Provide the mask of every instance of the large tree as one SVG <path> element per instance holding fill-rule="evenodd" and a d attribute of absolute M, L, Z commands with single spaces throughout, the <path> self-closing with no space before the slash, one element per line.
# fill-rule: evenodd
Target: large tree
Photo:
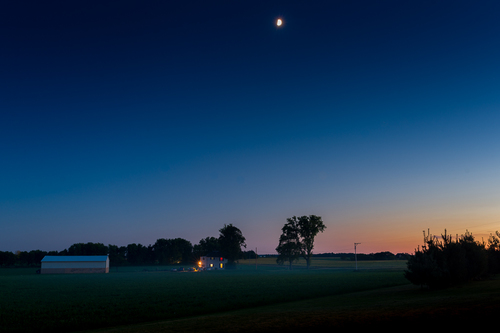
<path fill-rule="evenodd" d="M 219 244 L 222 255 L 228 260 L 227 267 L 234 267 L 240 255 L 242 246 L 246 248 L 245 238 L 242 234 L 241 230 L 231 224 L 229 224 L 220 229 Z"/>
<path fill-rule="evenodd" d="M 292 263 L 298 259 L 301 255 L 302 251 L 302 245 L 300 241 L 299 230 L 296 221 L 291 219 L 286 219 L 289 221 L 282 227 L 282 234 L 279 240 L 279 244 L 276 250 L 278 252 L 277 263 L 281 265 L 288 261 L 289 264 L 289 269 L 292 270 Z"/>
<path fill-rule="evenodd" d="M 0 251 L 0 266 L 12 266 L 15 264 L 16 260 L 16 256 L 14 253 L 7 251 L 4 252 Z"/>
<path fill-rule="evenodd" d="M 312 251 L 314 247 L 314 238 L 319 232 L 323 232 L 326 228 L 320 216 L 313 215 L 303 216 L 297 218 L 296 216 L 287 219 L 289 225 L 293 225 L 297 230 L 299 238 L 300 246 L 300 253 L 302 257 L 306 260 L 307 268 L 310 268 L 311 258 L 313 253 Z"/>
<path fill-rule="evenodd" d="M 113 266 L 117 265 L 115 266 L 123 265 L 127 263 L 126 252 L 127 254 L 127 248 L 124 246 L 119 247 L 116 245 L 108 244 L 108 253 L 110 262 Z"/>
<path fill-rule="evenodd" d="M 157 240 L 153 246 L 155 257 L 159 264 L 170 264 L 187 263 L 192 261 L 192 244 L 188 241 L 182 238 L 168 239 L 161 238 Z"/>
<path fill-rule="evenodd" d="M 95 243 L 90 242 L 86 243 L 76 243 L 72 245 L 68 248 L 67 253 L 69 255 L 107 255 L 108 253 L 108 247 L 105 245 L 101 243 Z"/>
<path fill-rule="evenodd" d="M 128 264 L 135 265 L 140 264 L 153 263 L 154 260 L 153 255 L 154 254 L 153 247 L 151 245 L 148 247 L 138 244 L 133 243 L 127 245 L 126 250 L 126 255 Z"/>
<path fill-rule="evenodd" d="M 195 257 L 198 258 L 206 255 L 209 253 L 216 251 L 220 251 L 220 246 L 218 238 L 212 237 L 207 237 L 201 240 L 200 239 L 199 244 L 195 244 L 193 247 L 193 252 Z"/>
<path fill-rule="evenodd" d="M 312 251 L 314 247 L 314 239 L 319 232 L 323 232 L 326 228 L 320 216 L 312 215 L 309 216 L 303 216 L 299 218 L 296 221 L 299 230 L 299 234 L 301 238 L 302 248 L 302 255 L 307 263 L 307 268 L 311 267 L 310 266 L 311 258 L 313 253 Z"/>

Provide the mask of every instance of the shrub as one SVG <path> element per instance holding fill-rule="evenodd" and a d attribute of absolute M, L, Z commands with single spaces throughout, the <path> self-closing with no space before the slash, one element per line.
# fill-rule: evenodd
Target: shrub
<path fill-rule="evenodd" d="M 475 241 L 473 236 L 468 231 L 454 242 L 451 237 L 446 235 L 446 229 L 445 234 L 439 239 L 430 235 L 424 236 L 424 246 L 416 251 L 414 255 L 408 261 L 405 276 L 411 283 L 436 289 L 466 282 L 482 277 L 489 272 L 488 261 L 489 256 L 484 244 Z"/>

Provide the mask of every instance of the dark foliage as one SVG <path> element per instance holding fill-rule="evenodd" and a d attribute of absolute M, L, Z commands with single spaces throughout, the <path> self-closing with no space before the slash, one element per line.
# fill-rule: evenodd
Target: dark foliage
<path fill-rule="evenodd" d="M 309 268 L 311 263 L 311 259 L 313 255 L 314 239 L 319 232 L 323 232 L 326 228 L 320 216 L 311 215 L 309 216 L 305 216 L 288 218 L 286 223 L 282 229 L 282 234 L 279 240 L 279 244 L 276 250 L 279 254 L 277 261 L 278 264 L 289 263 L 289 268 L 291 269 L 293 260 L 294 261 L 301 255 L 306 261 L 307 268 Z"/>
<path fill-rule="evenodd" d="M 242 246 L 246 248 L 245 239 L 240 229 L 236 227 L 231 224 L 225 226 L 219 230 L 220 234 L 218 241 L 222 255 L 228 260 L 226 268 L 232 268 L 236 266 L 236 261 L 240 258 L 242 250 L 241 249 Z"/>
<path fill-rule="evenodd" d="M 13 266 L 16 262 L 16 256 L 14 253 L 6 251 L 0 251 L 0 266 Z"/>
<path fill-rule="evenodd" d="M 17 251 L 16 253 L 8 252 L 9 251 L 4 252 L 0 251 L 0 267 L 7 267 L 22 266 L 27 267 L 36 266 L 40 266 L 40 262 L 43 258 L 43 257 L 49 253 L 45 251 L 35 250 L 30 251 Z"/>
<path fill-rule="evenodd" d="M 220 252 L 220 248 L 219 239 L 214 237 L 207 237 L 205 238 L 200 240 L 199 242 L 200 243 L 193 246 L 193 254 L 195 258 L 199 258 L 208 254 L 209 253 L 217 251 Z"/>
<path fill-rule="evenodd" d="M 229 266 L 234 265 L 239 258 L 254 259 L 256 255 L 255 251 L 241 252 L 241 246 L 246 247 L 245 240 L 240 230 L 231 224 L 220 229 L 220 238 L 206 237 L 194 246 L 187 240 L 180 238 L 170 239 L 160 238 L 152 245 L 145 246 L 133 243 L 126 246 L 119 246 L 110 244 L 107 246 L 101 243 L 76 243 L 61 251 L 42 251 L 38 250 L 28 251 L 18 251 L 14 253 L 7 251 L 0 251 L 0 267 L 26 267 L 35 266 L 39 267 L 44 256 L 49 255 L 53 256 L 80 255 L 109 255 L 110 266 L 141 265 L 150 265 L 193 264 L 201 256 L 214 251 L 221 251 L 229 261 Z"/>
<path fill-rule="evenodd" d="M 251 250 L 247 251 L 242 251 L 240 257 L 240 259 L 246 259 L 244 260 L 252 259 L 256 259 L 257 257 L 257 253 L 255 251 Z"/>
<path fill-rule="evenodd" d="M 369 253 L 371 254 L 357 253 L 357 261 L 390 260 L 407 260 L 412 256 L 407 253 L 400 253 L 394 254 L 390 252 L 386 251 L 385 252 Z M 341 260 L 355 260 L 355 253 L 340 253 L 338 254 L 331 254 L 331 256 L 340 256 Z"/>
<path fill-rule="evenodd" d="M 131 265 L 152 264 L 154 261 L 153 245 L 145 246 L 138 244 L 133 243 L 126 246 L 126 262 Z M 110 260 L 111 262 L 111 257 Z"/>
<path fill-rule="evenodd" d="M 162 239 L 157 240 L 153 247 L 154 253 L 154 257 L 159 264 L 171 264 L 188 263 L 193 261 L 192 252 L 193 248 L 192 244 L 188 241 L 184 239 L 180 238 L 172 239 Z"/>
<path fill-rule="evenodd" d="M 101 243 L 94 243 L 91 242 L 87 243 L 78 243 L 71 245 L 68 249 L 67 254 L 70 255 L 80 255 L 78 256 L 87 255 L 107 255 L 108 253 L 108 247 Z"/>
<path fill-rule="evenodd" d="M 446 235 L 446 229 L 444 235 L 440 239 L 424 232 L 424 244 L 421 249 L 417 249 L 414 255 L 408 261 L 405 276 L 409 281 L 416 285 L 427 286 L 433 289 L 443 288 L 463 283 L 481 278 L 490 273 L 498 273 L 498 258 L 496 266 L 492 264 L 495 258 L 498 257 L 498 248 L 491 246 L 487 248 L 485 244 L 480 243 L 475 240 L 472 234 L 467 231 L 466 233 L 454 241 L 451 236 Z"/>
<path fill-rule="evenodd" d="M 276 250 L 278 254 L 277 263 L 281 265 L 288 261 L 290 271 L 292 268 L 292 263 L 297 260 L 298 260 L 302 253 L 303 246 L 300 240 L 299 229 L 296 219 L 288 219 L 286 224 L 282 227 L 282 234 L 279 239 L 279 244 Z"/>

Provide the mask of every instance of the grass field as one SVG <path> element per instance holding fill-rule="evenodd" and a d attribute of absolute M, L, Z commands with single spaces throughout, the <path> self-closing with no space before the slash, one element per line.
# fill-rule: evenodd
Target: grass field
<path fill-rule="evenodd" d="M 359 271 L 354 271 L 354 263 L 328 258 L 315 259 L 311 270 L 305 270 L 303 262 L 299 262 L 291 272 L 276 264 L 273 258 L 265 258 L 258 261 L 242 261 L 236 270 L 200 272 L 171 272 L 169 267 L 126 267 L 112 268 L 110 274 L 62 275 L 34 275 L 34 269 L 0 269 L 0 332 L 69 332 L 83 330 L 91 330 L 115 332 L 218 331 L 237 330 L 245 331 L 247 324 L 237 329 L 238 323 L 256 322 L 251 325 L 262 330 L 266 327 L 286 327 L 286 323 L 296 326 L 326 323 L 325 318 L 331 318 L 331 313 L 359 313 L 370 313 L 362 307 L 379 302 L 380 306 L 374 308 L 382 310 L 390 298 L 399 297 L 401 303 L 410 293 L 422 294 L 419 289 L 408 284 L 402 275 L 406 262 L 395 261 L 373 262 L 358 262 Z M 396 287 L 409 289 L 383 289 Z"/>
<path fill-rule="evenodd" d="M 149 333 L 172 332 L 202 332 L 206 333 L 223 332 L 293 332 L 297 331 L 310 332 L 329 332 L 335 330 L 342 332 L 355 329 L 369 329 L 374 332 L 379 329 L 390 332 L 414 330 L 443 331 L 458 331 L 486 329 L 495 323 L 500 309 L 500 280 L 480 281 L 456 288 L 430 292 L 411 285 L 405 285 L 322 297 L 293 302 L 282 303 L 246 309 L 186 318 L 95 330 L 86 333 L 128 333 L 145 332 Z"/>
<path fill-rule="evenodd" d="M 357 264 L 353 261 L 345 260 L 335 257 L 320 257 L 312 259 L 311 269 L 322 269 L 331 268 L 340 269 L 355 270 Z M 357 265 L 359 270 L 372 269 L 383 269 L 387 270 L 394 269 L 403 271 L 406 267 L 406 260 L 387 260 L 385 261 L 358 261 Z M 240 260 L 240 267 L 247 266 L 254 269 L 257 267 L 257 269 L 266 267 L 276 269 L 282 269 L 287 270 L 288 266 L 286 265 L 280 266 L 276 264 L 276 258 L 268 257 L 270 258 L 259 258 L 257 261 L 253 260 Z M 293 264 L 292 269 L 299 269 L 306 268 L 306 262 L 302 257 L 298 261 Z"/>

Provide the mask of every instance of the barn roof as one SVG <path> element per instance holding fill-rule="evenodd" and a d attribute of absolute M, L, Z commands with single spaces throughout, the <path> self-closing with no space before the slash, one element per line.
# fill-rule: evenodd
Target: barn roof
<path fill-rule="evenodd" d="M 105 261 L 109 258 L 108 257 L 107 255 L 102 255 L 98 256 L 46 256 L 40 261 L 45 262 L 49 262 L 47 261 L 56 262 L 74 262 L 76 261 L 81 262 L 85 261 L 86 262 L 93 261 L 91 262 L 100 261 Z"/>

